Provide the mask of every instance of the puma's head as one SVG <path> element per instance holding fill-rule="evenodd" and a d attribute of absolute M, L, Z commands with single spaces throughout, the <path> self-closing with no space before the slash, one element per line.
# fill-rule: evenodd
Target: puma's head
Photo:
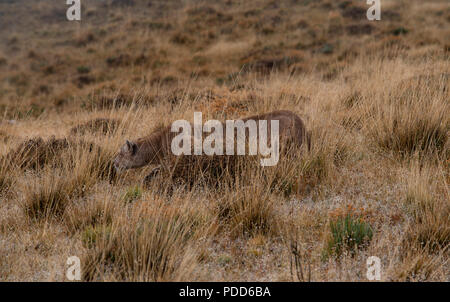
<path fill-rule="evenodd" d="M 136 143 L 126 140 L 126 143 L 121 147 L 114 160 L 114 167 L 118 170 L 123 170 L 142 167 L 147 164 L 143 156 L 139 152 L 139 147 Z"/>

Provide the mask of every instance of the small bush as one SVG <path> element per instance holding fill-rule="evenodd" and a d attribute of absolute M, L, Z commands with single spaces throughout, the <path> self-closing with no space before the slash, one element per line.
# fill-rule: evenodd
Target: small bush
<path fill-rule="evenodd" d="M 327 54 L 328 55 L 333 53 L 334 49 L 333 45 L 329 44 L 326 44 L 322 46 L 319 50 L 319 52 L 323 54 Z"/>
<path fill-rule="evenodd" d="M 330 221 L 330 227 L 331 235 L 328 241 L 324 254 L 325 258 L 332 255 L 339 257 L 346 251 L 350 252 L 351 255 L 354 255 L 358 249 L 367 245 L 371 240 L 373 236 L 373 231 L 371 226 L 359 217 L 355 217 L 349 213 L 344 216 L 341 216 L 334 220 Z"/>

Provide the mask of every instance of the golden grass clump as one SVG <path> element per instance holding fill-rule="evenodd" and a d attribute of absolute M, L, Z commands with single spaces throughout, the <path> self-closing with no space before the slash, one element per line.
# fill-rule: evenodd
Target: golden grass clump
<path fill-rule="evenodd" d="M 15 150 L 11 150 L 6 157 L 6 160 L 22 169 L 38 169 L 49 163 L 55 164 L 56 163 L 62 163 L 55 158 L 61 157 L 62 153 L 69 148 L 69 143 L 67 139 L 57 139 L 53 137 L 46 141 L 40 137 L 34 137 L 36 138 L 29 139 L 21 143 Z"/>
<path fill-rule="evenodd" d="M 257 184 L 253 187 L 248 187 L 245 193 L 237 192 L 229 192 L 225 198 L 217 200 L 217 206 L 218 216 L 223 226 L 235 236 L 241 236 L 248 237 L 260 234 L 277 234 L 278 228 L 275 212 L 275 196 L 272 196 L 262 184 Z"/>
<path fill-rule="evenodd" d="M 450 245 L 450 208 L 448 201 L 448 188 L 439 186 L 445 185 L 445 180 L 440 176 L 436 178 L 432 177 L 437 173 L 441 175 L 443 171 L 428 164 L 422 165 L 414 161 L 411 165 L 407 183 L 407 190 L 404 202 L 411 219 L 405 227 L 405 232 L 402 238 L 400 238 L 399 263 L 398 267 L 395 273 L 394 278 L 400 281 L 421 281 L 436 280 L 442 278 L 442 269 L 446 270 L 441 264 L 448 256 L 448 249 Z M 442 192 L 442 196 L 436 195 L 436 191 L 442 190 L 447 190 Z"/>
<path fill-rule="evenodd" d="M 64 153 L 63 162 L 59 163 L 61 166 L 54 166 L 55 161 L 62 159 L 54 159 L 47 168 L 43 168 L 37 172 L 36 178 L 26 185 L 25 202 L 24 206 L 26 214 L 34 220 L 45 220 L 51 217 L 60 217 L 71 200 L 84 196 L 99 180 L 103 180 L 113 181 L 116 174 L 111 162 L 111 155 L 100 148 L 92 144 L 82 143 L 69 150 Z"/>
<path fill-rule="evenodd" d="M 115 213 L 121 209 L 118 206 L 112 202 L 110 198 L 102 199 L 104 200 L 80 200 L 80 201 L 68 204 L 63 216 L 64 223 L 67 229 L 71 233 L 76 233 L 84 230 L 89 227 L 94 227 L 98 225 L 111 225 Z"/>
<path fill-rule="evenodd" d="M 197 217 L 191 214 L 192 210 L 185 211 L 183 207 L 164 206 L 157 209 L 151 209 L 147 204 L 132 210 L 130 215 L 118 215 L 111 224 L 105 224 L 88 227 L 83 233 L 83 240 L 89 250 L 83 262 L 86 266 L 84 273 L 84 280 L 124 280 L 147 281 L 170 281 L 183 279 L 195 263 L 195 258 L 192 253 L 194 247 L 191 242 L 201 239 L 198 227 L 196 227 Z"/>
<path fill-rule="evenodd" d="M 397 268 L 397 272 L 395 275 L 395 280 L 402 282 L 424 282 L 435 279 L 433 278 L 439 270 L 440 266 L 440 262 L 445 261 L 445 257 L 434 257 L 431 255 L 425 253 L 421 253 L 413 252 L 408 251 L 404 256 L 404 259 L 400 266 Z"/>
<path fill-rule="evenodd" d="M 433 253 L 448 250 L 450 243 L 450 205 L 445 197 L 448 192 L 443 192 L 444 196 L 436 196 L 430 188 L 438 185 L 432 181 L 432 173 L 442 173 L 442 170 L 435 171 L 431 168 L 426 166 L 422 167 L 415 164 L 408 180 L 408 185 L 405 203 L 411 212 L 412 220 L 405 236 L 404 243 L 407 249 L 415 249 L 427 251 Z"/>
<path fill-rule="evenodd" d="M 103 178 L 114 178 L 115 173 L 111 161 L 111 152 L 108 152 L 94 143 L 86 141 L 82 139 L 62 138 L 56 138 L 53 136 L 46 141 L 40 137 L 38 137 L 24 141 L 16 148 L 10 151 L 3 160 L 10 163 L 11 166 L 26 170 L 28 169 L 37 170 L 43 169 L 46 167 L 57 168 L 61 168 L 69 170 L 78 167 L 85 169 L 91 173 Z"/>
<path fill-rule="evenodd" d="M 75 188 L 67 183 L 64 178 L 58 175 L 48 173 L 44 176 L 37 179 L 32 183 L 28 185 L 25 195 L 25 200 L 24 209 L 27 216 L 33 220 L 38 221 L 44 221 L 54 217 L 59 217 L 61 216 L 70 200 L 70 196 Z"/>
<path fill-rule="evenodd" d="M 403 156 L 410 156 L 417 152 L 422 155 L 434 153 L 442 154 L 446 149 L 450 124 L 449 113 L 450 107 L 447 101 L 450 95 L 448 88 L 444 88 L 442 79 L 431 76 L 426 77 L 433 85 L 423 85 L 423 81 L 413 80 L 411 86 L 406 86 L 402 85 L 395 90 L 383 96 L 376 104 L 368 105 L 368 111 L 370 126 L 368 124 L 368 134 L 374 142 L 384 150 Z"/>

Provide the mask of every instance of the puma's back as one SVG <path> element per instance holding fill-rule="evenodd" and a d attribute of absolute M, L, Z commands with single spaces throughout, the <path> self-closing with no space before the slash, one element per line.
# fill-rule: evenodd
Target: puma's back
<path fill-rule="evenodd" d="M 257 121 L 262 120 L 268 120 L 268 137 L 270 137 L 271 131 L 271 125 L 270 121 L 277 120 L 279 121 L 279 130 L 280 140 L 286 139 L 294 142 L 299 148 L 307 138 L 307 134 L 306 129 L 303 122 L 299 116 L 291 111 L 285 110 L 278 110 L 280 111 L 275 111 L 264 114 L 253 116 L 248 117 L 243 119 L 243 121 L 253 120 Z"/>
<path fill-rule="evenodd" d="M 132 141 L 126 141 L 117 154 L 114 160 L 114 164 L 117 169 L 125 169 L 138 168 L 150 164 L 159 164 L 169 156 L 173 155 L 171 149 L 171 141 L 179 134 L 171 131 L 171 127 L 166 127 L 157 130 L 145 137 Z M 310 141 L 303 122 L 299 116 L 290 111 L 285 110 L 281 110 L 248 117 L 242 119 L 243 123 L 252 120 L 256 122 L 264 120 L 267 121 L 267 137 L 270 138 L 271 134 L 271 121 L 277 120 L 279 123 L 279 130 L 280 142 L 284 142 L 289 141 L 293 143 L 295 147 L 300 147 L 306 141 L 309 147 Z M 223 127 L 225 138 L 226 134 L 225 131 L 226 127 Z"/>

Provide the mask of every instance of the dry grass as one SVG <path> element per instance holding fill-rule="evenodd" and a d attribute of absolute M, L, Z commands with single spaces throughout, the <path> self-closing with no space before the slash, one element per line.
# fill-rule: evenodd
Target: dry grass
<path fill-rule="evenodd" d="M 0 162 L 0 194 L 6 194 L 9 190 L 13 184 L 13 179 L 12 172 L 9 166 L 9 162 L 4 157 Z"/>
<path fill-rule="evenodd" d="M 409 180 L 408 189 L 405 203 L 410 209 L 412 217 L 412 223 L 407 233 L 405 244 L 409 247 L 428 250 L 430 252 L 444 252 L 448 249 L 450 242 L 450 205 L 447 200 L 439 196 L 434 196 L 437 192 L 431 188 L 437 185 L 432 181 L 431 173 L 443 173 L 441 171 L 426 167 L 419 168 L 414 167 Z M 442 178 L 438 176 L 437 180 L 442 182 Z M 441 192 L 446 196 L 448 197 L 448 192 Z"/>
<path fill-rule="evenodd" d="M 201 231 L 197 230 L 206 225 L 201 225 L 201 215 L 180 205 L 161 208 L 156 210 L 149 204 L 135 206 L 128 215 L 116 215 L 110 224 L 96 224 L 83 230 L 82 239 L 88 250 L 83 263 L 87 263 L 84 272 L 84 279 L 89 280 L 106 279 L 145 280 L 161 281 L 168 280 L 176 280 L 184 277 L 195 264 L 196 258 L 193 243 L 202 240 Z"/>
<path fill-rule="evenodd" d="M 382 281 L 449 281 L 449 248 L 450 113 L 449 7 L 445 1 L 383 1 L 382 22 L 365 21 L 365 5 L 357 1 L 224 1 L 212 3 L 192 1 L 154 1 L 150 7 L 138 0 L 124 7 L 92 0 L 83 3 L 88 9 L 81 24 L 65 22 L 64 15 L 51 1 L 40 1 L 31 14 L 20 1 L 0 3 L 0 11 L 5 11 L 0 21 L 0 263 L 0 280 L 64 280 L 66 258 L 75 255 L 81 258 L 84 281 L 366 281 L 366 258 L 377 255 L 382 261 Z M 194 111 L 203 111 L 203 118 L 225 120 L 281 109 L 290 110 L 302 117 L 311 136 L 310 148 L 284 153 L 275 167 L 261 167 L 255 157 L 222 157 L 170 158 L 160 170 L 148 177 L 154 166 L 116 174 L 110 162 L 125 139 L 136 139 L 177 119 L 192 120 Z M 16 22 L 15 31 L 8 30 Z"/>

